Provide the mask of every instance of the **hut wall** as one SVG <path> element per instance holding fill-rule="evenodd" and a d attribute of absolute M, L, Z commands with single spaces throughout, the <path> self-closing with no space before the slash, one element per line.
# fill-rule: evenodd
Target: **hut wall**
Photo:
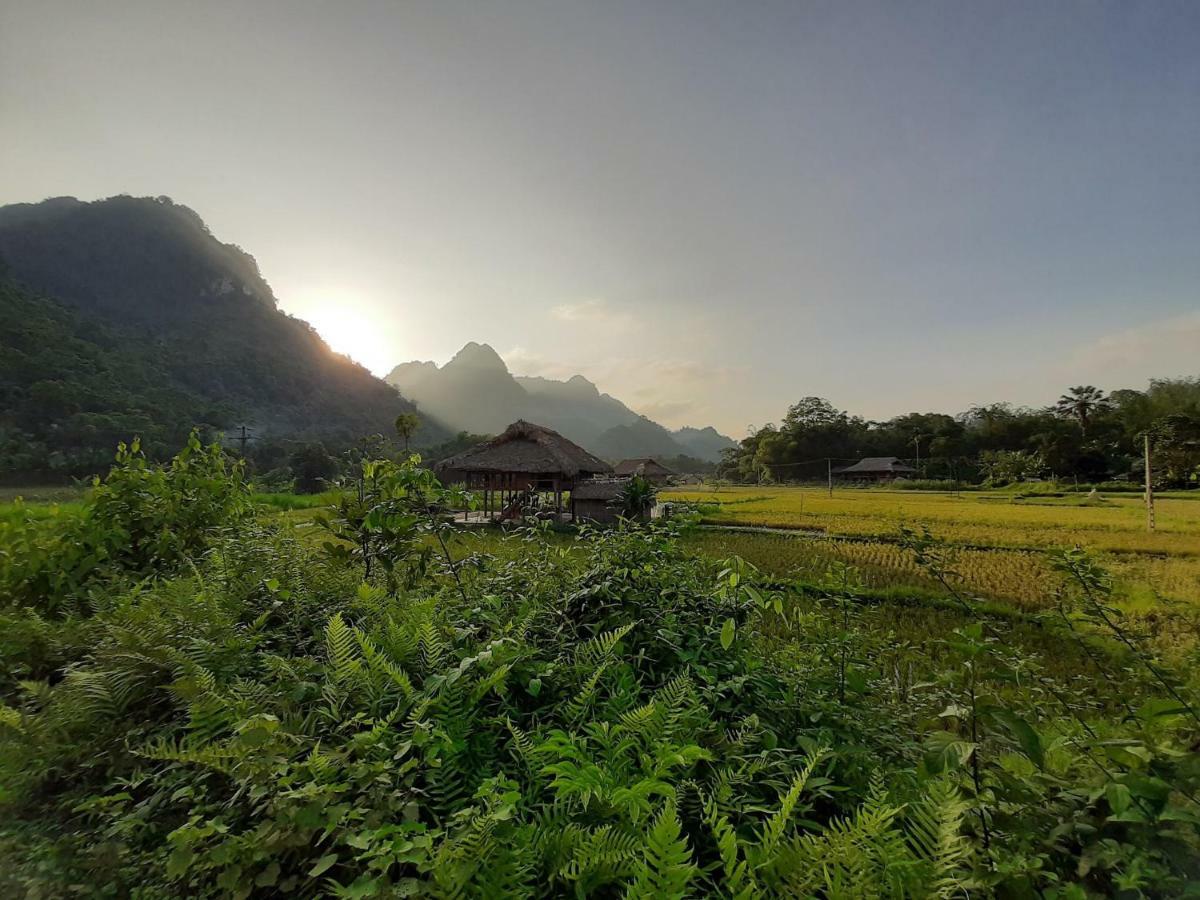
<path fill-rule="evenodd" d="M 574 501 L 574 512 L 576 520 L 587 520 L 600 523 L 612 523 L 617 521 L 619 512 L 608 505 L 608 501 L 602 500 L 581 499 Z"/>

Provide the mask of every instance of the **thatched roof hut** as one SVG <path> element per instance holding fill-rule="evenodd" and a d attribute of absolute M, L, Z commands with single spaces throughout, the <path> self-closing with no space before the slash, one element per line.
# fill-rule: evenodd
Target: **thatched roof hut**
<path fill-rule="evenodd" d="M 492 439 L 442 461 L 437 467 L 438 472 L 449 476 L 477 474 L 517 474 L 541 476 L 559 476 L 560 480 L 574 480 L 612 473 L 611 466 L 555 431 L 544 426 L 520 420 L 509 426 L 503 433 Z"/>
<path fill-rule="evenodd" d="M 678 474 L 652 458 L 632 458 L 623 460 L 615 466 L 614 473 L 620 477 L 630 477 L 638 475 L 653 483 L 659 484 L 666 483 L 668 479 Z"/>
<path fill-rule="evenodd" d="M 470 488 L 483 491 L 484 516 L 489 516 L 495 511 L 502 519 L 516 517 L 529 506 L 538 502 L 540 492 L 552 493 L 556 513 L 561 513 L 562 493 L 595 476 L 611 474 L 612 468 L 605 462 L 551 429 L 521 420 L 511 424 L 501 435 L 442 461 L 436 467 L 437 474 L 445 481 L 463 482 Z"/>
<path fill-rule="evenodd" d="M 852 465 L 834 469 L 832 473 L 848 480 L 877 481 L 887 481 L 916 474 L 916 469 L 904 463 L 898 457 L 871 457 L 860 460 Z"/>

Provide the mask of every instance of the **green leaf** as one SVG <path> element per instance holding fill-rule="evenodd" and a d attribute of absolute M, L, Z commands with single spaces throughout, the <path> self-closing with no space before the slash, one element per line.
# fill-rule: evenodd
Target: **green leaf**
<path fill-rule="evenodd" d="M 732 645 L 735 638 L 736 626 L 733 618 L 728 618 L 725 622 L 721 630 L 720 641 L 723 649 L 728 650 Z"/>
<path fill-rule="evenodd" d="M 336 853 L 330 853 L 320 858 L 308 872 L 309 877 L 318 877 L 330 868 L 337 862 L 338 856 Z"/>
<path fill-rule="evenodd" d="M 1129 806 L 1132 801 L 1132 795 L 1129 789 L 1126 785 L 1114 782 L 1111 782 L 1106 786 L 1105 795 L 1109 805 L 1113 812 L 1118 815 L 1122 814 Z"/>
<path fill-rule="evenodd" d="M 272 862 L 266 868 L 261 871 L 255 879 L 256 886 L 263 887 L 276 885 L 280 871 L 280 867 L 278 863 Z"/>
<path fill-rule="evenodd" d="M 1005 726 L 1026 755 L 1040 768 L 1044 768 L 1045 761 L 1043 745 L 1040 737 L 1036 731 L 1026 720 L 1007 709 L 999 708 L 991 708 L 990 713 L 991 717 Z"/>
<path fill-rule="evenodd" d="M 542 687 L 542 683 L 541 679 L 536 677 L 529 680 L 527 687 L 528 692 L 531 696 L 536 697 L 540 695 Z"/>
<path fill-rule="evenodd" d="M 1180 704 L 1176 701 L 1164 698 L 1150 700 L 1140 706 L 1136 712 L 1137 718 L 1147 721 L 1153 718 L 1186 714 L 1188 711 L 1187 707 Z"/>

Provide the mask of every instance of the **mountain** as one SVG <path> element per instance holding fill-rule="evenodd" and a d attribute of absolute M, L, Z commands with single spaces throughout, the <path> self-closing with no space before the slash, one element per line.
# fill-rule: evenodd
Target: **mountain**
<path fill-rule="evenodd" d="M 635 421 L 607 429 L 594 442 L 594 451 L 603 457 L 616 460 L 635 457 L 678 457 L 686 454 L 684 448 L 675 440 L 667 429 L 645 417 L 638 417 Z"/>
<path fill-rule="evenodd" d="M 384 378 L 424 410 L 454 429 L 482 433 L 498 433 L 515 420 L 524 419 L 547 425 L 585 446 L 610 427 L 635 421 L 638 415 L 609 395 L 601 393 L 594 384 L 581 376 L 575 376 L 565 382 L 537 377 L 514 377 L 501 358 L 490 345 L 470 342 L 440 369 L 434 362 L 408 362 L 397 366 Z"/>
<path fill-rule="evenodd" d="M 719 433 L 711 425 L 703 428 L 683 427 L 673 432 L 672 437 L 683 446 L 689 455 L 708 461 L 716 462 L 721 460 L 722 450 L 738 447 L 738 443 L 731 438 Z"/>
<path fill-rule="evenodd" d="M 497 434 L 513 421 L 524 419 L 549 426 L 597 454 L 612 460 L 638 456 L 691 457 L 712 463 L 720 458 L 716 447 L 734 444 L 711 428 L 680 430 L 681 440 L 659 424 L 641 416 L 579 374 L 563 381 L 541 377 L 512 375 L 499 355 L 489 345 L 470 342 L 449 362 L 440 368 L 433 362 L 408 362 L 397 365 L 385 379 L 427 412 L 456 430 Z"/>
<path fill-rule="evenodd" d="M 87 204 L 70 197 L 0 208 L 0 469 L 53 467 L 66 471 L 87 470 L 98 453 L 109 455 L 117 439 L 140 433 L 148 445 L 176 443 L 195 422 L 225 430 L 245 423 L 256 438 L 320 439 L 347 445 L 365 433 L 390 432 L 395 416 L 414 409 L 396 390 L 344 356 L 332 352 L 310 325 L 283 313 L 253 258 L 238 247 L 218 241 L 195 212 L 170 200 L 121 196 Z M 445 429 L 430 420 L 420 436 L 432 441 L 446 436 Z"/>

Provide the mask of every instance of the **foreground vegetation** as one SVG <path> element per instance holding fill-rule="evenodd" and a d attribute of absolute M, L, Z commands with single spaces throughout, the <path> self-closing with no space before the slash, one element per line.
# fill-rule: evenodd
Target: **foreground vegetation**
<path fill-rule="evenodd" d="M 368 460 L 360 490 L 345 495 L 318 521 L 310 509 L 268 513 L 252 500 L 238 464 L 195 441 L 166 469 L 155 468 L 131 447 L 81 506 L 52 517 L 13 515 L 0 524 L 0 894 L 22 896 L 631 896 L 1006 897 L 1183 896 L 1200 879 L 1200 774 L 1193 748 L 1200 729 L 1193 689 L 1120 618 L 1106 573 L 1082 552 L 1056 556 L 1059 617 L 1030 618 L 980 605 L 953 571 L 953 548 L 910 532 L 907 548 L 940 596 L 882 603 L 854 567 L 832 565 L 805 584 L 695 551 L 695 539 L 658 526 L 553 536 L 537 525 L 460 541 L 441 513 L 459 498 L 410 465 Z"/>

